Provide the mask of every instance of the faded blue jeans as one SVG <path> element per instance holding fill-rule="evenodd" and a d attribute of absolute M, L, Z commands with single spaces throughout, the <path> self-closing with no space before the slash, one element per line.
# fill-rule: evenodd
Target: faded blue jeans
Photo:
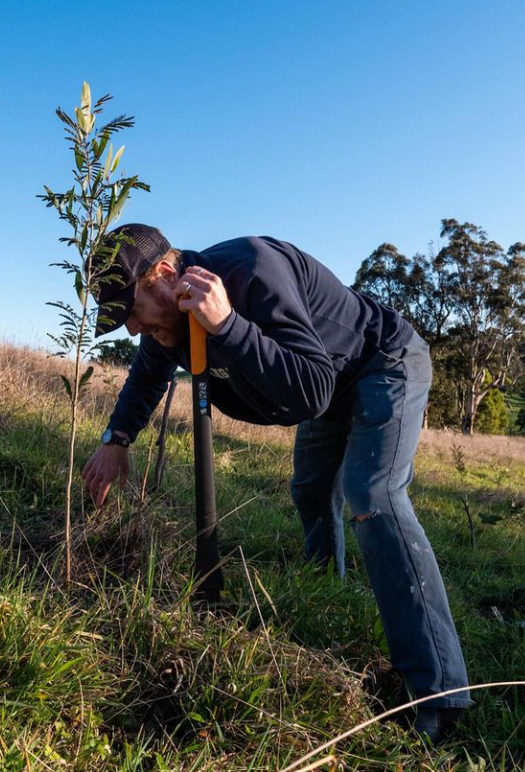
<path fill-rule="evenodd" d="M 413 463 L 432 376 L 428 346 L 415 332 L 407 346 L 387 353 L 379 351 L 360 372 L 353 385 L 348 415 L 342 415 L 336 420 L 317 419 L 304 421 L 298 426 L 294 454 L 294 474 L 291 486 L 292 497 L 304 526 L 306 557 L 322 564 L 333 558 L 339 576 L 345 575 L 343 508 L 346 499 L 352 515 L 351 522 L 376 599 L 388 642 L 393 665 L 403 674 L 410 694 L 421 697 L 468 685 L 464 661 L 440 572 L 430 544 L 414 512 L 407 490 L 413 475 Z M 466 707 L 472 704 L 467 691 L 430 701 L 425 705 L 437 707 Z"/>

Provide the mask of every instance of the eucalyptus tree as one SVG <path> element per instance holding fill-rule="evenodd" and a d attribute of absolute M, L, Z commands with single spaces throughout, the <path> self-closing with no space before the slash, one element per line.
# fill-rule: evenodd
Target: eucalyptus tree
<path fill-rule="evenodd" d="M 417 253 L 410 262 L 405 286 L 406 296 L 406 304 L 409 309 L 407 316 L 417 331 L 421 334 L 433 349 L 444 341 L 453 318 L 454 302 L 454 295 L 456 280 L 455 276 L 438 256 L 432 255 L 428 257 Z"/>
<path fill-rule="evenodd" d="M 452 313 L 451 288 L 454 282 L 449 270 L 434 255 L 427 257 L 417 253 L 411 261 L 392 244 L 383 243 L 363 262 L 357 273 L 354 288 L 381 302 L 396 308 L 414 327 L 430 346 L 434 368 L 434 378 L 429 400 L 430 414 L 440 425 L 457 421 L 456 409 L 457 395 L 449 391 L 451 383 L 446 381 L 446 371 L 450 371 L 454 359 L 447 344 L 447 329 Z M 425 413 L 425 426 L 428 420 L 428 413 Z"/>
<path fill-rule="evenodd" d="M 480 227 L 468 222 L 461 224 L 453 219 L 446 219 L 442 221 L 441 237 L 449 239 L 438 255 L 443 265 L 448 267 L 455 278 L 452 294 L 456 345 L 462 364 L 465 383 L 465 394 L 462 425 L 463 433 L 472 434 L 477 411 L 481 402 L 491 389 L 503 388 L 508 380 L 513 379 L 512 370 L 517 361 L 517 353 L 525 335 L 525 259 L 523 255 L 523 245 L 516 244 L 505 254 L 499 243 L 488 239 L 487 235 Z"/>
<path fill-rule="evenodd" d="M 407 271 L 410 261 L 390 243 L 383 243 L 367 258 L 363 262 L 357 272 L 353 288 L 370 297 L 397 309 L 402 313 L 408 311 L 406 292 L 407 280 Z"/>
<path fill-rule="evenodd" d="M 498 268 L 498 280 L 492 301 L 498 312 L 500 323 L 500 333 L 501 339 L 497 351 L 499 358 L 499 371 L 498 376 L 502 387 L 508 383 L 513 385 L 522 380 L 525 374 L 525 244 L 517 242 L 508 249 L 502 265 Z"/>
<path fill-rule="evenodd" d="M 430 345 L 434 368 L 434 381 L 430 396 L 430 410 L 443 423 L 449 423 L 456 415 L 465 433 L 473 433 L 476 414 L 483 399 L 492 389 L 502 389 L 517 382 L 525 371 L 525 244 L 518 242 L 505 253 L 500 245 L 489 239 L 481 228 L 471 223 L 461 224 L 453 219 L 443 219 L 440 236 L 447 242 L 437 254 L 424 255 L 416 254 L 410 261 L 391 244 L 382 244 L 363 262 L 357 273 L 354 287 L 368 295 L 399 310 Z"/>
<path fill-rule="evenodd" d="M 149 190 L 149 186 L 139 180 L 138 176 L 116 175 L 124 150 L 124 145 L 115 152 L 111 141 L 114 135 L 134 125 L 134 118 L 121 115 L 98 127 L 97 121 L 111 95 L 106 94 L 92 104 L 89 84 L 85 81 L 82 88 L 80 107 L 75 107 L 74 118 L 59 108 L 55 111 L 64 127 L 65 137 L 74 160 L 71 185 L 64 193 L 57 193 L 45 185 L 45 193 L 39 196 L 47 206 L 56 210 L 60 219 L 69 229 L 68 235 L 60 237 L 59 241 L 73 249 L 74 257 L 53 264 L 71 275 L 76 296 L 76 305 L 60 300 L 48 303 L 59 310 L 61 334 L 50 335 L 57 348 L 56 354 L 62 358 L 74 356 L 73 377 L 61 376 L 71 407 L 68 468 L 65 499 L 65 580 L 68 585 L 71 578 L 71 499 L 79 399 L 93 373 L 92 365 L 83 370 L 83 361 L 94 353 L 94 326 L 96 309 L 92 307 L 92 298 L 97 295 L 103 282 L 113 279 L 111 268 L 122 243 L 130 240 L 123 232 L 109 244 L 104 238 L 108 230 L 117 220 L 132 190 L 136 189 Z"/>

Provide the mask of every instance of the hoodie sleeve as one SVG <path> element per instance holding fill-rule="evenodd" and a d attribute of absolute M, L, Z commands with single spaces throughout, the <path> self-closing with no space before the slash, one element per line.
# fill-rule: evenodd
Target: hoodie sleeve
<path fill-rule="evenodd" d="M 335 387 L 335 374 L 331 359 L 313 327 L 309 311 L 306 274 L 289 259 L 272 249 L 266 249 L 258 256 L 254 273 L 242 291 L 247 295 L 239 305 L 246 309 L 246 318 L 235 312 L 225 332 L 210 338 L 210 344 L 233 373 L 239 395 L 272 422 L 288 425 L 322 415 L 328 407 Z M 232 294 L 231 298 L 235 309 L 235 298 Z"/>
<path fill-rule="evenodd" d="M 149 335 L 142 335 L 139 349 L 132 364 L 126 381 L 120 393 L 114 410 L 109 421 L 108 428 L 119 430 L 127 433 L 133 443 L 141 429 L 148 424 L 151 414 L 157 406 L 168 387 L 168 383 L 173 379 L 178 362 L 173 360 L 166 350 Z"/>

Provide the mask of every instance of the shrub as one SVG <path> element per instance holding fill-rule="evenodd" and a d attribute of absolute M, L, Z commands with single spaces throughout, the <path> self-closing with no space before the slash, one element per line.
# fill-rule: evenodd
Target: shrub
<path fill-rule="evenodd" d="M 497 389 L 493 388 L 487 394 L 480 403 L 475 420 L 475 427 L 477 431 L 487 434 L 504 434 L 507 432 L 509 425 L 508 411 L 503 394 Z"/>

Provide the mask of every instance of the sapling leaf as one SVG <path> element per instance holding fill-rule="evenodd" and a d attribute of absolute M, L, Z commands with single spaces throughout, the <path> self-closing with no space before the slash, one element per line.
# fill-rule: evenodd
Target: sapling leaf
<path fill-rule="evenodd" d="M 95 198 L 98 192 L 98 187 L 102 177 L 102 170 L 100 167 L 99 169 L 96 176 L 92 186 L 92 194 Z"/>
<path fill-rule="evenodd" d="M 71 401 L 73 399 L 73 395 L 71 385 L 68 379 L 64 375 L 60 375 L 60 377 L 63 383 L 65 390 L 67 393 Z"/>
<path fill-rule="evenodd" d="M 75 277 L 75 289 L 77 293 L 80 302 L 83 307 L 85 303 L 85 291 L 81 272 L 77 270 Z"/>
<path fill-rule="evenodd" d="M 93 366 L 89 366 L 85 372 L 83 374 L 80 379 L 79 384 L 79 389 L 81 389 L 86 386 L 91 377 L 92 377 L 94 370 Z"/>
<path fill-rule="evenodd" d="M 93 112 L 97 112 L 97 113 L 102 111 L 102 106 L 105 102 L 109 101 L 113 98 L 110 94 L 106 94 L 104 95 L 98 99 L 94 106 Z"/>
<path fill-rule="evenodd" d="M 44 190 L 45 188 L 47 194 L 47 198 L 50 203 L 49 205 L 53 205 L 58 209 L 60 208 L 58 200 L 55 194 L 45 185 L 44 186 Z"/>
<path fill-rule="evenodd" d="M 86 118 L 84 114 L 80 108 L 76 107 L 75 110 L 75 114 L 77 121 L 78 126 L 85 132 L 87 133 L 87 127 Z"/>
<path fill-rule="evenodd" d="M 83 171 L 82 170 L 84 163 L 84 158 L 81 152 L 76 148 L 75 147 L 74 153 L 76 166 L 79 171 Z"/>
<path fill-rule="evenodd" d="M 110 167 L 113 154 L 113 147 L 111 142 L 110 144 L 107 153 L 104 169 L 104 179 L 108 179 Z"/>
<path fill-rule="evenodd" d="M 111 168 L 111 170 L 110 174 L 112 174 L 116 171 L 125 148 L 125 146 L 122 146 L 117 152 L 115 155 Z"/>
<path fill-rule="evenodd" d="M 137 177 L 132 177 L 126 181 L 121 190 L 115 203 L 111 209 L 108 215 L 108 223 L 117 218 L 128 196 L 130 190 L 133 186 L 137 179 Z"/>
<path fill-rule="evenodd" d="M 89 113 L 91 109 L 91 93 L 89 83 L 86 81 L 84 81 L 82 89 L 81 101 L 81 105 L 82 109 Z"/>
<path fill-rule="evenodd" d="M 73 120 L 63 111 L 59 108 L 57 108 L 55 112 L 61 121 L 73 129 L 76 129 L 75 124 Z"/>
<path fill-rule="evenodd" d="M 99 141 L 97 149 L 95 156 L 97 160 L 101 157 L 107 145 L 110 135 L 108 132 L 103 131 L 99 136 Z"/>

